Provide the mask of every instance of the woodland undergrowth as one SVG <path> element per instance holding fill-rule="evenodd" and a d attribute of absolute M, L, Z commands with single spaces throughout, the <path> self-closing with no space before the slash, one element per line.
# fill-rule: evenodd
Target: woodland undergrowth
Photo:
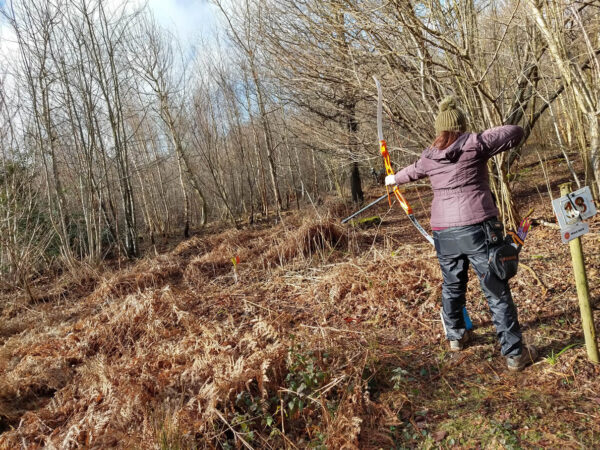
<path fill-rule="evenodd" d="M 527 340 L 539 346 L 542 356 L 537 364 L 516 375 L 507 372 L 498 348 L 485 301 L 474 278 L 468 284 L 468 309 L 477 328 L 475 343 L 461 354 L 448 354 L 439 319 L 441 277 L 433 249 L 417 235 L 402 215 L 381 205 L 382 225 L 366 230 L 340 226 L 336 218 L 349 210 L 347 206 L 332 201 L 314 211 L 288 214 L 278 225 L 199 234 L 157 257 L 147 257 L 121 270 L 82 271 L 81 278 L 54 284 L 43 301 L 33 304 L 4 292 L 0 322 L 0 448 L 270 448 L 543 447 L 590 448 L 600 445 L 600 390 L 597 382 L 600 370 L 586 361 L 574 287 L 570 278 L 568 248 L 558 243 L 557 231 L 537 225 L 530 234 L 523 256 L 524 269 L 511 283 Z M 596 218 L 584 240 L 596 317 L 599 324 L 600 221 Z M 547 208 L 536 211 L 538 217 L 551 214 Z"/>

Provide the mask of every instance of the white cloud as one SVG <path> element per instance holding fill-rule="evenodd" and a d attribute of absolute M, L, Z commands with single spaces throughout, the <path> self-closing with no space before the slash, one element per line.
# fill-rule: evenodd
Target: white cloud
<path fill-rule="evenodd" d="M 103 0 L 104 6 L 113 11 L 118 11 L 126 4 L 126 9 L 130 11 L 146 4 L 154 15 L 159 25 L 166 28 L 176 36 L 178 37 L 183 46 L 191 45 L 196 41 L 198 36 L 210 36 L 216 23 L 216 9 L 209 0 Z"/>
<path fill-rule="evenodd" d="M 7 70 L 10 70 L 13 62 L 18 52 L 17 36 L 13 29 L 6 21 L 5 17 L 0 17 L 0 68 L 2 75 L 5 75 Z M 0 0 L 0 7 L 4 6 L 2 0 Z"/>
<path fill-rule="evenodd" d="M 192 45 L 197 42 L 199 37 L 211 37 L 217 24 L 217 9 L 209 0 L 130 0 L 126 3 L 131 7 L 140 6 L 146 3 L 160 25 L 170 30 L 180 41 L 184 47 Z M 0 46 L 5 48 L 13 44 L 14 36 L 4 20 L 0 17 Z M 113 10 L 119 9 L 125 4 L 126 0 L 104 0 L 104 5 Z M 6 0 L 0 0 L 0 8 L 6 4 Z"/>
<path fill-rule="evenodd" d="M 190 44 L 196 41 L 200 35 L 206 36 L 211 34 L 216 21 L 215 17 L 216 13 L 213 5 L 209 2 L 205 0 L 148 0 L 148 6 L 153 12 L 158 22 L 179 37 L 183 45 Z"/>
<path fill-rule="evenodd" d="M 155 17 L 159 25 L 169 30 L 177 38 L 188 62 L 195 56 L 200 47 L 203 53 L 211 55 L 213 59 L 220 58 L 216 35 L 218 34 L 219 22 L 219 13 L 216 7 L 208 0 L 102 0 L 105 7 L 110 11 L 121 11 L 124 6 L 129 11 L 146 4 Z M 15 32 L 0 15 L 0 77 L 9 75 L 18 51 Z M 6 0 L 0 0 L 0 7 L 6 4 Z M 17 4 L 21 0 L 12 0 Z"/>

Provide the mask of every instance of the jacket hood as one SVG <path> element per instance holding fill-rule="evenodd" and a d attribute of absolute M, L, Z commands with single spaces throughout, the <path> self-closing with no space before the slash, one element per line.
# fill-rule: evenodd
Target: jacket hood
<path fill-rule="evenodd" d="M 445 161 L 452 163 L 456 162 L 460 157 L 463 152 L 463 145 L 466 141 L 470 135 L 470 133 L 462 133 L 454 143 L 444 150 L 440 150 L 433 147 L 429 147 L 423 154 L 425 158 L 437 161 L 441 163 Z"/>

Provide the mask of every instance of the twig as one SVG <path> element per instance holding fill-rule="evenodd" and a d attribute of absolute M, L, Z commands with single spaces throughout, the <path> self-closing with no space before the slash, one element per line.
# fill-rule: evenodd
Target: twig
<path fill-rule="evenodd" d="M 575 414 L 577 414 L 593 418 L 597 420 L 600 420 L 600 416 L 598 416 L 581 412 L 577 411 L 574 411 Z"/>
<path fill-rule="evenodd" d="M 450 369 L 454 368 L 458 366 L 468 357 L 468 353 L 464 352 L 458 360 L 444 367 L 445 370 L 440 371 L 438 374 L 430 378 L 431 382 L 432 381 L 445 377 L 444 376 L 448 371 Z"/>
<path fill-rule="evenodd" d="M 497 379 L 500 379 L 500 376 L 499 375 L 489 363 L 486 363 L 487 365 L 490 369 L 495 375 Z M 481 388 L 481 386 L 478 387 Z"/>
<path fill-rule="evenodd" d="M 450 384 L 443 375 L 441 378 L 447 385 L 453 393 L 456 397 L 457 396 L 456 392 Z"/>
<path fill-rule="evenodd" d="M 30 308 L 24 304 L 19 304 L 14 302 L 8 301 L 6 303 L 7 305 L 19 307 L 24 309 L 28 311 L 36 314 L 43 315 L 43 312 L 37 311 L 33 309 Z"/>
<path fill-rule="evenodd" d="M 331 327 L 318 327 L 301 324 L 300 326 L 302 327 L 320 330 L 327 330 L 339 332 L 347 332 L 360 334 L 364 334 L 363 332 L 352 330 L 348 330 L 338 329 Z"/>
<path fill-rule="evenodd" d="M 272 309 L 258 304 L 248 300 L 245 298 L 244 297 L 244 301 L 256 307 L 264 309 L 270 312 L 270 313 L 274 313 L 277 312 Z"/>
<path fill-rule="evenodd" d="M 559 225 L 555 223 L 549 222 L 543 219 L 535 219 L 533 222 L 537 225 L 541 225 L 549 228 L 556 229 L 560 229 L 560 227 Z"/>
<path fill-rule="evenodd" d="M 299 397 L 301 398 L 303 397 L 308 399 L 320 406 L 321 406 L 321 403 L 315 398 L 309 395 L 304 394 L 304 395 L 296 391 L 290 389 L 284 388 L 282 388 L 277 391 L 279 392 L 286 392 L 294 394 Z"/>
<path fill-rule="evenodd" d="M 252 446 L 237 432 L 233 429 L 229 423 L 222 415 L 219 410 L 215 410 L 217 415 L 230 430 L 231 430 L 235 437 L 241 441 L 247 449 L 252 450 L 254 450 Z"/>
<path fill-rule="evenodd" d="M 281 434 L 281 437 L 283 437 L 285 441 L 295 449 L 299 449 L 298 448 L 285 434 Z"/>
<path fill-rule="evenodd" d="M 545 296 L 547 293 L 548 289 L 546 285 L 543 282 L 537 275 L 533 269 L 529 266 L 521 262 L 519 262 L 519 266 L 521 266 L 529 271 L 530 273 L 534 278 L 540 285 L 542 287 L 543 291 L 542 295 Z"/>
<path fill-rule="evenodd" d="M 284 407 L 283 400 L 280 396 L 280 405 L 281 423 L 281 429 L 282 435 L 285 435 L 284 420 Z"/>
<path fill-rule="evenodd" d="M 347 375 L 341 375 L 343 376 L 337 378 L 321 388 L 314 391 L 314 393 L 318 393 L 319 395 L 318 396 L 320 397 L 330 390 L 346 378 L 347 378 Z"/>
<path fill-rule="evenodd" d="M 305 189 L 303 181 L 301 179 L 301 184 L 303 191 L 304 192 L 305 192 L 313 208 L 319 219 L 322 220 L 322 218 L 315 204 L 308 191 L 308 190 Z"/>
<path fill-rule="evenodd" d="M 414 321 L 420 324 L 424 327 L 430 330 L 433 328 L 431 326 L 426 324 L 420 320 L 416 318 L 409 313 L 400 309 L 397 311 L 406 316 L 407 316 Z M 437 322 L 437 320 L 434 321 Z"/>

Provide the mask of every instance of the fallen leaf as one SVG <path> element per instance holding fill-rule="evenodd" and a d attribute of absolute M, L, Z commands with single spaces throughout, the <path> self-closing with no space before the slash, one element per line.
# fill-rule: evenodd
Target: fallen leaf
<path fill-rule="evenodd" d="M 433 432 L 432 436 L 435 441 L 436 442 L 440 442 L 446 438 L 448 434 L 448 432 L 444 431 L 438 431 L 434 433 Z"/>
<path fill-rule="evenodd" d="M 355 318 L 347 317 L 343 319 L 346 323 L 350 323 L 354 322 L 359 323 L 361 322 L 361 319 L 359 318 Z"/>

